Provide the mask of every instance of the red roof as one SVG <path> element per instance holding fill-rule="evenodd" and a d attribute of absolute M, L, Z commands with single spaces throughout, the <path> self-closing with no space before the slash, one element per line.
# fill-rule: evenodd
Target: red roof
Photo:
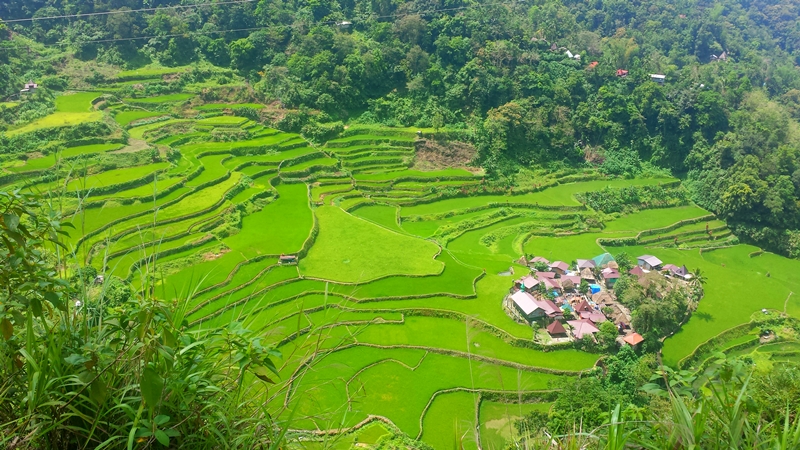
<path fill-rule="evenodd" d="M 628 75 L 628 71 L 623 69 L 618 69 L 616 73 L 617 76 L 624 76 Z"/>
<path fill-rule="evenodd" d="M 596 67 L 599 63 L 596 61 L 592 61 L 588 66 L 589 69 L 592 69 Z"/>
<path fill-rule="evenodd" d="M 639 334 L 634 332 L 634 333 L 624 337 L 623 340 L 625 342 L 632 346 L 634 346 L 644 341 L 644 338 Z"/>
<path fill-rule="evenodd" d="M 645 275 L 645 273 L 643 269 L 639 266 L 637 266 L 629 270 L 629 274 L 634 275 L 638 277 Z"/>
<path fill-rule="evenodd" d="M 544 284 L 546 289 L 561 289 L 561 286 L 559 280 L 555 279 L 547 278 L 542 278 L 541 280 Z"/>
<path fill-rule="evenodd" d="M 617 271 L 613 271 L 607 272 L 604 271 L 603 273 L 603 277 L 606 279 L 616 279 L 620 277 L 620 275 Z"/>
<path fill-rule="evenodd" d="M 549 334 L 553 335 L 554 334 L 566 334 L 566 330 L 563 326 L 559 321 L 555 321 L 546 327 L 546 329 Z"/>
<path fill-rule="evenodd" d="M 556 273 L 552 272 L 537 272 L 539 271 L 535 272 L 535 275 L 540 281 L 544 279 L 551 279 L 555 278 Z"/>
<path fill-rule="evenodd" d="M 595 324 L 607 321 L 607 319 L 604 314 L 598 311 L 592 311 L 590 312 L 581 312 L 580 315 L 581 319 L 591 320 L 590 321 Z"/>
<path fill-rule="evenodd" d="M 539 281 L 532 276 L 528 275 L 517 281 L 525 287 L 525 288 L 530 289 L 538 285 Z"/>
<path fill-rule="evenodd" d="M 580 313 L 586 311 L 590 312 L 594 310 L 593 309 L 589 303 L 585 300 L 584 300 L 578 304 L 575 308 L 575 311 Z"/>
<path fill-rule="evenodd" d="M 535 257 L 530 260 L 530 263 L 543 263 L 548 265 L 551 263 L 546 258 L 539 256 Z"/>
<path fill-rule="evenodd" d="M 554 303 L 550 300 L 544 299 L 546 300 L 539 300 L 537 299 L 533 301 L 538 307 L 544 311 L 546 315 L 550 317 L 561 316 L 564 314 L 559 307 Z"/>
<path fill-rule="evenodd" d="M 569 264 L 565 262 L 561 261 L 555 261 L 557 262 L 553 262 L 550 266 L 552 268 L 556 268 L 565 271 L 569 269 Z"/>
<path fill-rule="evenodd" d="M 573 329 L 573 333 L 577 339 L 581 339 L 584 334 L 594 334 L 600 330 L 591 322 L 587 320 L 574 320 L 572 321 L 568 321 L 568 323 Z"/>

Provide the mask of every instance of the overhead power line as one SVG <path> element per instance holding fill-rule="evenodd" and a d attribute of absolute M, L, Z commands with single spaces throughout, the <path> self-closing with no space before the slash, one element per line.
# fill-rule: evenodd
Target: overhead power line
<path fill-rule="evenodd" d="M 513 0 L 509 1 L 505 1 L 462 6 L 404 13 L 399 13 L 375 16 L 362 20 L 354 18 L 347 21 L 331 20 L 314 22 L 308 25 L 312 26 L 333 25 L 341 24 L 345 23 L 349 24 L 365 23 L 378 20 L 392 18 L 397 18 L 415 15 L 425 16 L 438 13 L 481 8 L 495 6 L 525 3 L 525 0 Z M 191 31 L 183 33 L 116 38 L 87 40 L 73 42 L 80 44 L 118 42 L 144 40 L 163 38 L 184 37 L 196 35 L 208 35 L 250 31 L 292 28 L 294 25 L 269 25 L 265 26 L 221 30 L 199 31 Z M 236 1 L 212 3 L 204 3 L 199 5 L 211 5 L 252 2 L 258 0 L 236 0 Z M 62 46 L 72 44 L 65 42 L 53 44 L 47 44 L 44 46 Z M 146 10 L 165 9 L 163 8 L 152 8 Z M 132 10 L 127 12 L 142 11 L 144 10 Z"/>
<path fill-rule="evenodd" d="M 208 6 L 210 6 L 251 3 L 259 1 L 257 0 L 229 0 L 231 1 L 209 2 L 194 4 L 159 7 L 124 10 L 118 10 L 103 12 L 97 12 L 81 14 L 73 14 L 53 16 L 25 18 L 21 19 L 3 20 L 6 23 L 13 23 L 26 22 L 55 19 L 82 18 L 97 16 L 143 12 L 152 12 L 160 10 L 166 10 L 187 9 Z"/>

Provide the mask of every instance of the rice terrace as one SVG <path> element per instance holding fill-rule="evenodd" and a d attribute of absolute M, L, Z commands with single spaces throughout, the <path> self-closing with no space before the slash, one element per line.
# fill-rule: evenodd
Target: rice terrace
<path fill-rule="evenodd" d="M 0 2 L 0 450 L 154 449 L 383 450 L 798 450 L 800 442 L 800 0 L 647 2 L 554 0 L 448 1 L 286 0 L 10 0 Z"/>
<path fill-rule="evenodd" d="M 551 342 L 543 328 L 533 327 L 502 306 L 516 280 L 536 272 L 530 258 L 574 264 L 604 254 L 647 255 L 703 272 L 704 294 L 690 320 L 663 344 L 663 362 L 673 366 L 711 354 L 710 342 L 723 349 L 726 341 L 714 338 L 748 323 L 763 310 L 800 314 L 800 277 L 800 263 L 738 242 L 721 220 L 687 200 L 640 205 L 635 213 L 604 212 L 590 201 L 595 193 L 654 187 L 666 198 L 681 185 L 673 178 L 611 178 L 591 169 L 539 172 L 528 182 L 501 189 L 489 183 L 478 166 L 419 170 L 414 157 L 418 145 L 458 131 L 354 125 L 316 143 L 262 124 L 260 103 L 227 104 L 204 101 L 196 92 L 120 99 L 113 95 L 123 82 L 111 82 L 92 91 L 60 94 L 54 113 L 6 133 L 11 138 L 55 129 L 59 139 L 37 153 L 3 163 L 3 188 L 41 193 L 73 223 L 66 246 L 86 265 L 97 269 L 99 279 L 115 276 L 154 290 L 159 298 L 186 305 L 186 321 L 195 329 L 222 329 L 239 320 L 279 351 L 277 384 L 262 386 L 265 406 L 277 418 L 292 416 L 291 433 L 307 433 L 307 445 L 336 437 L 336 448 L 376 439 L 395 428 L 438 449 L 451 447 L 454 436 L 461 436 L 463 448 L 498 448 L 513 434 L 513 422 L 534 410 L 549 410 L 557 380 L 577 377 L 597 364 L 599 355 Z M 531 282 L 547 284 L 553 299 L 566 306 L 581 280 L 579 269 L 573 286 L 544 275 Z M 784 344 L 782 355 L 798 358 L 797 345 Z M 156 71 L 134 75 L 140 83 L 163 75 Z M 594 280 L 591 294 L 614 290 Z M 68 133 L 69 128 L 84 127 L 82 133 Z M 258 382 L 251 373 L 245 383 Z"/>

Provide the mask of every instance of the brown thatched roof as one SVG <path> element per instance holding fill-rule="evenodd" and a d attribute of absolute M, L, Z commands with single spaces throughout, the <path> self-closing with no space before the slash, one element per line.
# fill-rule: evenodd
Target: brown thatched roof
<path fill-rule="evenodd" d="M 597 304 L 605 303 L 609 303 L 610 304 L 613 300 L 612 296 L 607 292 L 603 291 L 597 293 L 592 295 L 592 300 Z"/>

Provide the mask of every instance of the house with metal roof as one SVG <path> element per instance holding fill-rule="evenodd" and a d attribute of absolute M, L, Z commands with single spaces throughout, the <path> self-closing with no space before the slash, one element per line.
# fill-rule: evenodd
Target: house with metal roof
<path fill-rule="evenodd" d="M 546 327 L 547 332 L 549 333 L 551 337 L 566 337 L 567 333 L 566 329 L 564 327 L 558 320 L 554 321 Z"/>
<path fill-rule="evenodd" d="M 623 338 L 623 341 L 628 344 L 632 346 L 635 346 L 639 344 L 644 341 L 644 338 L 639 334 L 634 332 L 634 333 L 628 335 Z"/>
<path fill-rule="evenodd" d="M 638 266 L 645 270 L 658 270 L 663 263 L 660 259 L 652 255 L 644 255 L 637 257 Z"/>
<path fill-rule="evenodd" d="M 556 261 L 550 264 L 550 266 L 551 270 L 556 273 L 560 275 L 564 275 L 569 268 L 569 264 L 565 262 L 561 261 Z"/>
<path fill-rule="evenodd" d="M 590 320 L 580 319 L 582 320 L 574 320 L 566 322 L 572 327 L 572 332 L 574 336 L 578 339 L 582 339 L 584 335 L 592 335 L 600 331 Z"/>

